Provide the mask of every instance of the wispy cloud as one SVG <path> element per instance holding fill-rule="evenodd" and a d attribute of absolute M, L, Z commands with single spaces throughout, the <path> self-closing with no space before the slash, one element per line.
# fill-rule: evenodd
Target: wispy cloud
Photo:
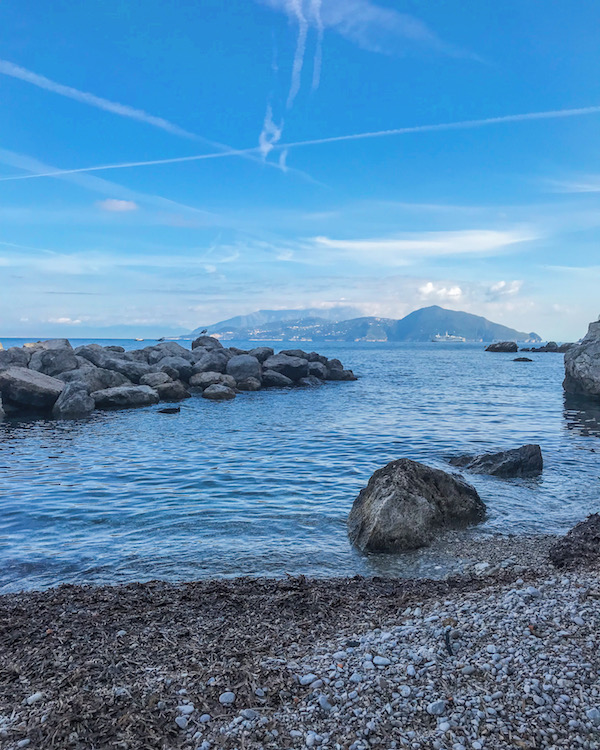
<path fill-rule="evenodd" d="M 568 180 L 554 180 L 550 181 L 551 188 L 556 192 L 563 193 L 595 193 L 600 192 L 600 175 L 587 175 Z"/>
<path fill-rule="evenodd" d="M 264 160 L 269 154 L 281 138 L 283 126 L 283 121 L 277 126 L 273 120 L 272 107 L 268 104 L 262 130 L 259 137 L 259 150 Z"/>
<path fill-rule="evenodd" d="M 102 201 L 99 201 L 97 205 L 103 210 L 110 212 L 116 212 L 118 213 L 136 211 L 139 207 L 135 201 L 127 200 L 113 199 L 109 198 Z"/>
<path fill-rule="evenodd" d="M 290 88 L 287 101 L 287 108 L 291 108 L 299 91 L 301 82 L 301 77 L 304 61 L 308 28 L 308 23 L 303 11 L 303 0 L 286 0 L 286 5 L 289 13 L 294 16 L 298 24 L 298 34 L 292 70 L 292 76 Z"/>
<path fill-rule="evenodd" d="M 586 116 L 600 114 L 600 105 L 586 107 L 526 113 L 460 121 L 413 126 L 312 139 L 293 142 L 271 142 L 269 151 L 276 150 L 291 150 L 298 148 L 339 143 L 423 133 L 470 129 L 515 123 Z M 247 154 L 261 155 L 261 145 L 224 153 L 213 153 L 154 160 L 108 164 L 65 170 L 55 170 L 49 169 L 26 175 L 17 175 L 0 178 L 0 182 L 51 176 L 55 176 L 116 169 L 163 165 L 223 158 Z"/>
<path fill-rule="evenodd" d="M 311 0 L 310 9 L 311 17 L 316 28 L 317 32 L 317 40 L 315 49 L 313 69 L 313 80 L 312 85 L 313 91 L 317 89 L 320 83 L 320 79 L 322 63 L 322 49 L 324 33 L 324 26 L 321 13 L 322 5 L 322 0 Z"/>

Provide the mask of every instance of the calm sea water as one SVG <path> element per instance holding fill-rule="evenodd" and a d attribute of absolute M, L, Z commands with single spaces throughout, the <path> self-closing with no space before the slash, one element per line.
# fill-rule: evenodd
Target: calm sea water
<path fill-rule="evenodd" d="M 355 344 L 327 343 L 315 347 L 324 354 L 338 357 L 361 378 L 355 383 L 330 383 L 318 389 L 246 393 L 227 403 L 212 403 L 195 396 L 182 404 L 178 416 L 160 415 L 156 408 L 96 413 L 88 421 L 6 420 L 0 424 L 0 593 L 64 583 L 114 583 L 152 579 L 185 580 L 217 576 L 305 574 L 314 576 L 438 574 L 454 561 L 432 559 L 426 552 L 395 556 L 364 556 L 351 549 L 344 523 L 353 501 L 374 470 L 402 456 L 447 469 L 446 457 L 455 453 L 491 451 L 540 442 L 546 460 L 543 477 L 533 480 L 504 480 L 468 474 L 488 506 L 489 519 L 469 535 L 562 532 L 598 507 L 600 496 L 600 404 L 566 401 L 562 391 L 563 356 L 539 353 L 532 364 L 513 362 L 513 355 L 485 353 L 481 344 Z M 132 342 L 118 342 L 129 348 L 146 345 Z"/>

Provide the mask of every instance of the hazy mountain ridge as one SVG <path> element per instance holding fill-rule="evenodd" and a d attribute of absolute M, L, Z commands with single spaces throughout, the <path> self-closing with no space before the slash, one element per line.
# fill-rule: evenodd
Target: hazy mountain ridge
<path fill-rule="evenodd" d="M 431 341 L 434 336 L 456 336 L 471 341 L 513 340 L 527 342 L 540 342 L 539 334 L 522 332 L 469 313 L 444 309 L 438 306 L 432 306 L 414 311 L 400 320 L 370 316 L 344 318 L 356 312 L 354 308 L 342 308 L 268 311 L 263 310 L 244 316 L 238 316 L 206 327 L 208 333 L 227 340 L 288 341 L 402 341 L 422 342 Z M 199 327 L 190 333 L 178 338 L 183 339 L 193 338 L 205 329 Z"/>

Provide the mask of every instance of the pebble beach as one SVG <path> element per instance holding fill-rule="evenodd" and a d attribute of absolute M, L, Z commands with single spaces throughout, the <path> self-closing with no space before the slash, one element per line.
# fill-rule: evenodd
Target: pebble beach
<path fill-rule="evenodd" d="M 323 750 L 365 750 L 372 747 L 453 750 L 492 748 L 598 748 L 600 741 L 600 584 L 597 567 L 561 572 L 542 562 L 545 545 L 531 545 L 533 565 L 483 563 L 465 576 L 436 581 L 369 578 L 314 580 L 304 578 L 215 580 L 176 585 L 159 582 L 112 587 L 61 586 L 47 591 L 7 595 L 0 599 L 0 747 L 6 750 L 21 748 L 197 750 L 319 747 Z M 525 554 L 527 540 L 518 542 Z"/>

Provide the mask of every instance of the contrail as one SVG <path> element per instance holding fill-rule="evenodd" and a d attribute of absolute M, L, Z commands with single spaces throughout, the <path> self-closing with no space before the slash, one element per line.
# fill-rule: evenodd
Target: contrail
<path fill-rule="evenodd" d="M 287 143 L 272 144 L 272 150 L 286 150 L 310 146 L 411 134 L 476 128 L 508 123 L 574 117 L 600 113 L 600 105 L 580 108 L 557 110 L 519 114 L 480 119 L 407 127 L 314 139 Z M 147 161 L 133 162 L 87 167 L 71 170 L 49 171 L 37 174 L 20 175 L 0 178 L 0 182 L 51 176 L 133 167 L 148 166 L 215 159 L 244 154 L 259 154 L 261 146 L 224 153 L 214 153 Z"/>
<path fill-rule="evenodd" d="M 322 0 L 311 0 L 311 14 L 317 30 L 317 40 L 314 59 L 312 89 L 316 90 L 320 83 L 320 79 L 322 60 L 322 47 L 324 32 L 324 27 L 321 15 Z"/>
<path fill-rule="evenodd" d="M 308 28 L 308 23 L 304 15 L 302 7 L 302 0 L 287 0 L 287 4 L 289 13 L 295 15 L 299 26 L 297 43 L 292 72 L 292 80 L 287 102 L 288 109 L 290 109 L 300 88 L 302 70 L 303 66 L 305 51 Z"/>

